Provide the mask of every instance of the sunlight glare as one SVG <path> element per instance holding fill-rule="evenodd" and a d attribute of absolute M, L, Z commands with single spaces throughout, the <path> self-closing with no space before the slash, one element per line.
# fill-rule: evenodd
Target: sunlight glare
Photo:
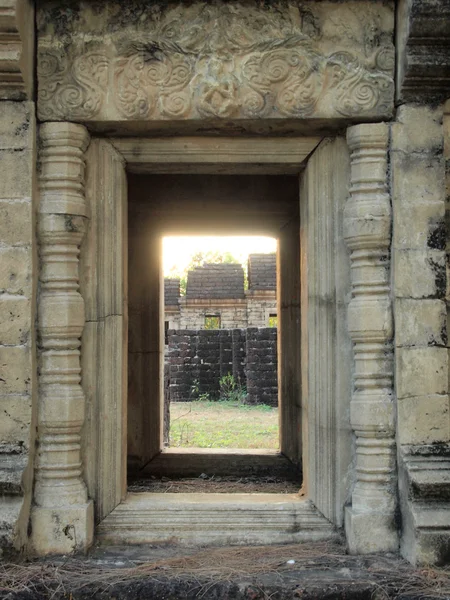
<path fill-rule="evenodd" d="M 244 265 L 247 261 L 248 255 L 254 253 L 271 253 L 276 252 L 277 244 L 277 240 L 274 238 L 259 236 L 173 236 L 163 238 L 163 262 L 164 276 L 173 276 L 185 270 L 194 255 L 199 252 L 206 252 L 213 251 L 230 253 Z"/>

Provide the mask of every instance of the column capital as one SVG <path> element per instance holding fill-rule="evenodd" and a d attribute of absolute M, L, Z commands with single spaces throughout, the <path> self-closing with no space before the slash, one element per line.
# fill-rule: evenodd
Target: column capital
<path fill-rule="evenodd" d="M 40 195 L 39 213 L 44 214 L 60 214 L 86 217 L 88 213 L 84 195 L 84 179 L 85 167 L 84 154 L 89 144 L 90 138 L 88 131 L 83 125 L 65 122 L 52 122 L 41 125 L 39 130 L 40 146 L 40 159 L 41 169 L 39 181 Z"/>
<path fill-rule="evenodd" d="M 383 123 L 365 123 L 352 126 L 347 129 L 347 142 L 351 151 L 355 151 L 359 148 L 368 147 L 374 150 L 379 149 L 385 150 L 387 146 L 389 137 L 389 127 L 387 123 L 381 122 Z"/>

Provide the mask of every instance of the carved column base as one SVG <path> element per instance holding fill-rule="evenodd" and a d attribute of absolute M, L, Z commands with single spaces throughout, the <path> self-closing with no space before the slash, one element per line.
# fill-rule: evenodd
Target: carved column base
<path fill-rule="evenodd" d="M 94 528 L 93 501 L 89 501 L 84 504 L 80 505 L 53 507 L 39 507 L 35 506 L 32 510 L 31 519 L 32 532 L 31 539 L 33 549 L 38 555 L 57 554 L 68 554 L 74 552 L 85 552 L 93 542 Z"/>
<path fill-rule="evenodd" d="M 398 535 L 391 514 L 359 511 L 351 507 L 347 507 L 345 513 L 345 530 L 348 547 L 350 554 L 364 554 L 380 552 L 398 552 Z"/>

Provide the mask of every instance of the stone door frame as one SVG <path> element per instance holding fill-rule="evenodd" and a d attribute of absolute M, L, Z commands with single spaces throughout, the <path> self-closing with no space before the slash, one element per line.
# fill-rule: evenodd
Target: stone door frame
<path fill-rule="evenodd" d="M 360 353 L 373 353 L 366 380 L 380 360 L 386 363 L 383 339 L 392 334 L 376 322 L 369 328 L 357 313 L 348 329 L 346 313 L 350 294 L 349 264 L 345 238 L 355 256 L 353 284 L 361 299 L 361 279 L 370 279 L 362 256 L 374 247 L 375 263 L 367 266 L 386 269 L 385 247 L 389 245 L 390 214 L 383 214 L 386 177 L 387 130 L 384 125 L 363 125 L 350 128 L 349 143 L 352 152 L 352 182 L 346 220 L 357 227 L 363 220 L 357 211 L 361 199 L 377 208 L 381 201 L 382 232 L 344 231 L 344 208 L 349 192 L 349 150 L 344 138 L 175 138 L 152 138 L 92 139 L 84 156 L 89 137 L 85 127 L 69 123 L 47 123 L 41 127 L 43 166 L 41 177 L 40 242 L 43 265 L 41 284 L 52 281 L 52 271 L 66 269 L 72 285 L 52 285 L 40 299 L 39 326 L 42 338 L 49 337 L 41 352 L 39 445 L 33 535 L 38 552 L 61 552 L 90 545 L 93 535 L 92 503 L 87 498 L 84 479 L 100 520 L 124 500 L 126 493 L 126 401 L 126 345 L 127 333 L 126 260 L 117 236 L 126 236 L 126 170 L 155 172 L 155 164 L 168 173 L 188 164 L 193 171 L 251 173 L 260 168 L 266 173 L 298 173 L 313 149 L 300 182 L 302 299 L 302 403 L 303 459 L 307 499 L 326 519 L 338 527 L 343 525 L 344 506 L 350 497 L 352 484 L 350 411 L 352 365 L 351 338 L 361 345 Z M 372 397 L 362 398 L 368 408 L 354 428 L 358 440 L 367 440 L 371 449 L 356 472 L 356 487 L 364 500 L 368 493 L 391 500 L 392 490 L 386 491 L 382 472 L 392 479 L 394 468 L 391 463 L 393 431 L 386 429 L 377 395 L 375 413 L 371 409 Z M 49 475 L 49 449 L 44 442 L 46 430 L 53 432 L 63 461 L 74 464 L 71 480 L 62 482 L 61 489 L 71 488 L 66 502 L 54 502 L 54 489 L 45 485 L 55 475 Z M 376 506 L 363 503 L 349 510 L 347 535 L 355 551 L 360 551 L 358 524 L 367 532 L 368 522 L 380 513 Z M 61 369 L 66 412 L 48 417 L 45 410 L 46 388 L 54 390 L 45 368 L 53 373 L 55 365 Z M 394 506 L 384 507 L 376 526 L 377 532 L 392 531 Z M 72 363 L 71 369 L 57 339 L 71 331 L 72 339 L 68 347 Z M 82 251 L 80 275 L 72 270 L 78 266 L 79 249 L 89 217 L 91 221 Z M 59 306 L 59 335 L 53 335 L 51 310 Z M 388 465 L 373 459 L 380 445 L 386 448 Z M 377 538 L 369 549 L 392 546 L 391 540 Z M 70 448 L 64 445 L 69 422 L 74 436 Z M 78 382 L 82 380 L 87 401 L 87 419 L 83 427 L 85 407 L 82 389 Z M 369 342 L 361 343 L 361 331 L 369 329 Z M 85 157 L 88 166 L 85 194 L 83 171 Z M 80 366 L 79 362 L 79 337 L 84 326 Z M 67 416 L 72 409 L 77 413 L 76 424 Z M 69 535 L 66 523 L 72 523 L 76 535 Z M 44 535 L 50 519 L 54 533 Z M 84 476 L 77 465 L 83 455 Z M 352 406 L 361 401 L 354 390 Z M 377 314 L 378 297 L 370 305 Z M 367 385 L 371 391 L 378 385 L 371 380 Z M 58 248 L 62 245 L 72 249 L 68 254 Z M 69 257 L 55 260 L 52 254 Z M 81 296 L 77 290 L 80 277 Z"/>

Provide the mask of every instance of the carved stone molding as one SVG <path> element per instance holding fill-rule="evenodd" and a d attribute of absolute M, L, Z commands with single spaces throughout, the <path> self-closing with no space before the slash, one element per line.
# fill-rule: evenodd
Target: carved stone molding
<path fill-rule="evenodd" d="M 398 99 L 404 102 L 416 101 L 421 102 L 440 102 L 450 98 L 450 0 L 401 0 L 398 4 L 398 17 L 397 44 L 399 57 L 397 73 L 397 93 Z"/>
<path fill-rule="evenodd" d="M 428 445 L 402 446 L 399 455 L 399 485 L 401 493 L 402 503 L 403 534 L 402 539 L 402 554 L 414 564 L 444 564 L 448 562 L 448 554 L 450 534 L 449 510 L 450 490 L 450 445 L 446 443 L 438 443 Z"/>
<path fill-rule="evenodd" d="M 384 124 L 367 124 L 348 128 L 347 139 L 351 154 L 351 180 L 350 195 L 344 211 L 344 237 L 351 254 L 352 299 L 348 311 L 349 332 L 354 344 L 355 373 L 351 407 L 351 424 L 356 436 L 356 477 L 351 506 L 346 512 L 346 533 L 351 552 L 358 553 L 395 550 L 399 547 L 394 516 L 396 508 L 396 477 L 393 378 L 393 352 L 392 348 L 393 328 L 392 310 L 389 291 L 391 214 L 390 198 L 387 192 L 387 168 L 388 126 Z"/>
<path fill-rule="evenodd" d="M 20 100 L 31 99 L 32 95 L 33 81 L 34 22 L 34 10 L 33 3 L 26 0 L 0 0 L 0 100 Z"/>
<path fill-rule="evenodd" d="M 39 115 L 42 120 L 54 119 L 93 121 L 216 119 L 361 118 L 388 117 L 392 113 L 394 56 L 392 41 L 393 10 L 389 2 L 370 2 L 365 6 L 332 2 L 312 3 L 293 1 L 262 6 L 256 2 L 191 3 L 155 2 L 150 10 L 133 1 L 125 12 L 121 5 L 111 2 L 93 10 L 89 3 L 79 0 L 70 12 L 50 6 L 41 8 L 38 17 L 39 35 L 38 68 L 39 94 Z"/>
<path fill-rule="evenodd" d="M 38 331 L 40 347 L 38 415 L 38 443 L 35 473 L 34 507 L 32 513 L 32 541 L 34 549 L 40 554 L 69 552 L 78 549 L 84 549 L 92 542 L 93 528 L 93 502 L 88 501 L 86 488 L 82 475 L 80 434 L 84 420 L 85 400 L 81 384 L 80 352 L 81 336 L 85 322 L 84 303 L 79 291 L 78 259 L 85 228 L 87 209 L 84 197 L 84 153 L 90 139 L 84 126 L 67 123 L 47 123 L 40 128 L 41 152 L 40 197 L 38 230 L 41 266 L 40 279 L 41 287 L 38 310 Z"/>

